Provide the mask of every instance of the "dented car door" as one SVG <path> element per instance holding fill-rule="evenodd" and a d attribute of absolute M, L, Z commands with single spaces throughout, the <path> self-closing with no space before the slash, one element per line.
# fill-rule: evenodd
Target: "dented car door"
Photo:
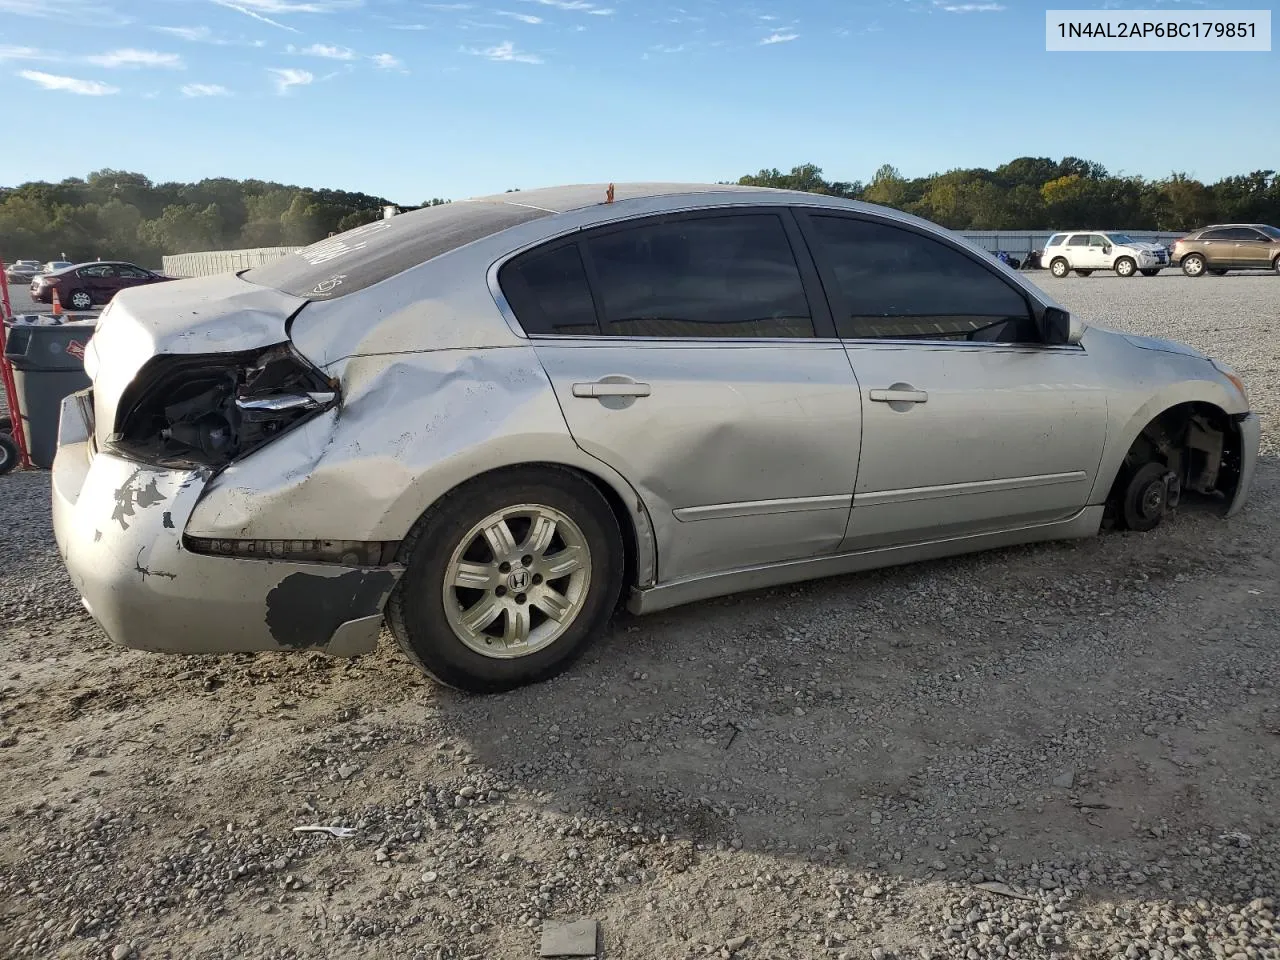
<path fill-rule="evenodd" d="M 668 580 L 835 551 L 845 534 L 859 447 L 860 402 L 852 370 L 838 340 L 815 337 L 815 315 L 792 248 L 793 223 L 784 210 L 664 217 L 541 248 L 512 261 L 503 271 L 503 288 L 548 373 L 572 435 L 583 449 L 614 467 L 640 492 L 655 524 L 660 578 Z"/>

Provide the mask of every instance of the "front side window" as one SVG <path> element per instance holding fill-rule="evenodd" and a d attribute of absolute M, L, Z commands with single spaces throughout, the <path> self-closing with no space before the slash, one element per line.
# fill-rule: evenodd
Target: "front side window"
<path fill-rule="evenodd" d="M 815 331 L 801 276 L 781 217 L 768 213 L 674 219 L 631 227 L 591 237 L 583 242 L 601 312 L 603 333 L 610 336 L 792 338 L 814 337 Z"/>
<path fill-rule="evenodd" d="M 1089 238 L 1089 246 L 1095 248 L 1101 248 L 1108 245 L 1108 242 L 1105 237 L 1098 235 L 1091 235 Z"/>
<path fill-rule="evenodd" d="M 815 252 L 835 286 L 836 332 L 845 339 L 907 339 L 1001 342 L 1039 342 L 1026 297 L 997 274 L 963 252 L 931 237 L 885 223 L 841 217 L 815 216 L 811 220 L 818 248 Z"/>
<path fill-rule="evenodd" d="M 94 265 L 83 269 L 79 271 L 79 276 L 83 278 L 105 278 L 113 275 L 112 268 L 106 265 Z"/>
<path fill-rule="evenodd" d="M 1226 231 L 1227 235 L 1226 239 L 1237 241 L 1254 241 L 1263 239 L 1257 232 L 1250 228 L 1232 228 Z"/>

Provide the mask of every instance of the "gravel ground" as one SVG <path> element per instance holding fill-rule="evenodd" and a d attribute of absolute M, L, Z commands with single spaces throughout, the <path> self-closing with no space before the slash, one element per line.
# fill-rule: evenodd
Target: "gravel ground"
<path fill-rule="evenodd" d="M 1264 456 L 1249 509 L 1229 522 L 1189 509 L 1154 533 L 1008 550 L 728 599 L 618 623 L 566 677 L 501 697 L 469 698 L 425 684 L 391 645 L 353 662 L 308 655 L 178 659 L 117 650 L 83 614 L 57 562 L 48 525 L 47 474 L 0 479 L 0 743 L 6 783 L 0 816 L 0 956 L 19 958 L 533 958 L 544 922 L 597 918 L 604 957 L 623 958 L 1278 958 L 1280 632 L 1280 466 L 1277 462 L 1280 277 L 1036 280 L 1081 316 L 1135 331 L 1185 340 L 1237 366 L 1265 417 Z M 354 827 L 352 840 L 293 833 L 305 823 Z"/>

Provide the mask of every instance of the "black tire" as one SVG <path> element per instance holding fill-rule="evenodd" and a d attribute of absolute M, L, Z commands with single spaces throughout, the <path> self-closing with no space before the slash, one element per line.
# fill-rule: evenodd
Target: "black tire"
<path fill-rule="evenodd" d="M 1181 263 L 1181 268 L 1184 274 L 1189 277 L 1198 277 L 1203 276 L 1206 271 L 1206 261 L 1202 255 L 1193 253 L 1182 258 Z"/>
<path fill-rule="evenodd" d="M 1147 268 L 1140 271 L 1144 277 L 1153 277 L 1157 275 L 1161 272 L 1160 268 Z"/>
<path fill-rule="evenodd" d="M 89 291 L 81 290 L 75 290 L 68 295 L 65 307 L 67 309 L 78 311 L 87 311 L 92 309 L 93 303 L 92 296 Z"/>
<path fill-rule="evenodd" d="M 1212 268 L 1207 271 L 1212 275 L 1221 277 L 1227 275 L 1228 271 L 1227 269 L 1216 268 Z"/>
<path fill-rule="evenodd" d="M 425 673 L 443 684 L 474 693 L 494 693 L 545 680 L 565 670 L 606 626 L 616 606 L 622 586 L 625 557 L 621 533 L 610 505 L 590 482 L 570 470 L 555 468 L 515 468 L 474 480 L 449 493 L 424 514 L 401 545 L 399 558 L 407 570 L 387 602 L 386 620 L 404 653 Z M 519 504 L 539 504 L 559 511 L 572 520 L 584 535 L 590 556 L 590 575 L 582 605 L 565 631 L 546 646 L 523 656 L 501 659 L 476 652 L 454 631 L 445 608 L 444 583 L 450 560 L 474 526 L 495 512 Z"/>
<path fill-rule="evenodd" d="M 1078 269 L 1074 271 L 1078 276 L 1085 277 L 1091 276 L 1094 271 L 1091 269 Z"/>
<path fill-rule="evenodd" d="M 5 475 L 17 467 L 19 460 L 19 452 L 16 444 L 11 437 L 5 434 L 0 434 L 0 475 Z"/>
<path fill-rule="evenodd" d="M 1116 274 L 1123 278 L 1127 278 L 1135 276 L 1137 271 L 1137 263 L 1130 257 L 1120 257 L 1114 262 L 1113 267 Z"/>
<path fill-rule="evenodd" d="M 1064 278 L 1070 270 L 1068 262 L 1062 258 L 1055 258 L 1050 265 L 1050 271 L 1052 275 L 1058 278 Z"/>
<path fill-rule="evenodd" d="M 1166 491 L 1164 477 L 1169 469 L 1164 465 L 1156 462 L 1148 462 L 1137 470 L 1126 485 L 1121 504 L 1121 513 L 1125 528 L 1137 532 L 1148 532 L 1160 524 L 1167 512 Z"/>
<path fill-rule="evenodd" d="M 1277 256 L 1272 265 L 1274 272 L 1280 275 L 1280 256 Z"/>

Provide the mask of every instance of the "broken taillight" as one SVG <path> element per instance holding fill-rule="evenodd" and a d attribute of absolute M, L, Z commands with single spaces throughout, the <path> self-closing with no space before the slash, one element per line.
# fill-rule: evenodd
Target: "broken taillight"
<path fill-rule="evenodd" d="M 297 354 L 288 343 L 251 353 L 192 356 L 159 355 L 147 363 L 121 398 L 116 419 L 116 429 L 107 443 L 133 458 L 162 465 L 222 467 L 339 403 L 336 384 Z"/>

